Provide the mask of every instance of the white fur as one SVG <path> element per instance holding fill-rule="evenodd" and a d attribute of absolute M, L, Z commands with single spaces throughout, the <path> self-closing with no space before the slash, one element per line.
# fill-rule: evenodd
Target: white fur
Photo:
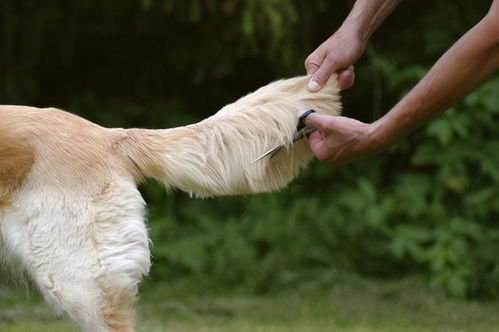
<path fill-rule="evenodd" d="M 340 111 L 339 92 L 334 76 L 323 89 L 315 93 L 308 92 L 307 86 L 308 76 L 298 78 L 274 82 L 226 106 L 213 116 L 196 124 L 185 127 L 150 132 L 166 142 L 155 153 L 158 159 L 156 163 L 169 166 L 161 169 L 160 174 L 152 175 L 168 187 L 177 188 L 201 196 L 237 195 L 273 191 L 283 187 L 291 181 L 304 166 L 313 158 L 305 139 L 297 142 L 291 146 L 293 134 L 296 130 L 298 119 L 298 112 L 311 109 L 324 114 L 338 115 Z M 256 163 L 252 164 L 260 155 L 271 148 L 283 143 L 289 146 L 272 158 L 268 157 Z M 139 159 L 145 158 L 143 153 Z"/>
<path fill-rule="evenodd" d="M 199 196 L 246 194 L 276 190 L 285 186 L 312 157 L 305 139 L 291 145 L 297 122 L 297 112 L 312 108 L 321 113 L 338 114 L 340 110 L 338 87 L 334 78 L 320 93 L 310 93 L 306 88 L 307 76 L 272 83 L 224 108 L 208 119 L 189 126 L 164 130 L 122 129 L 106 129 L 59 110 L 12 106 L 0 106 L 0 253 L 12 270 L 24 269 L 34 281 L 47 301 L 66 313 L 85 331 L 134 331 L 133 303 L 137 294 L 137 286 L 150 267 L 149 239 L 144 222 L 144 202 L 136 187 L 143 177 L 152 177 L 162 182 L 168 188 L 177 188 Z M 261 153 L 282 142 L 289 146 L 274 157 L 251 164 Z"/>

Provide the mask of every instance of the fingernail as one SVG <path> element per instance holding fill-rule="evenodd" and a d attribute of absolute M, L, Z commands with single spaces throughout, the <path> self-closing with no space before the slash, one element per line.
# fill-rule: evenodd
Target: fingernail
<path fill-rule="evenodd" d="M 308 89 L 313 92 L 319 90 L 320 86 L 315 80 L 310 80 L 308 84 Z"/>

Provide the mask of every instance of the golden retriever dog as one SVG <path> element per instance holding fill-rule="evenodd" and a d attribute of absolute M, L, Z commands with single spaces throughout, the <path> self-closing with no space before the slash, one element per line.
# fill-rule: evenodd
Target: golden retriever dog
<path fill-rule="evenodd" d="M 29 276 L 48 302 L 58 310 L 66 313 L 83 331 L 133 331 L 135 327 L 134 303 L 139 283 L 150 267 L 149 241 L 144 218 L 145 203 L 136 187 L 145 178 L 154 178 L 168 189 L 179 189 L 201 197 L 258 193 L 276 190 L 288 184 L 313 157 L 305 139 L 292 143 L 297 126 L 299 111 L 313 109 L 322 113 L 336 115 L 340 113 L 339 89 L 334 75 L 320 92 L 312 93 L 307 90 L 308 78 L 304 76 L 274 82 L 226 106 L 212 116 L 198 123 L 182 127 L 160 130 L 105 128 L 64 111 L 52 108 L 38 108 L 22 106 L 0 106 L 0 256 L 9 270 L 20 271 Z M 288 146 L 274 156 L 251 163 L 266 150 L 283 143 Z"/>

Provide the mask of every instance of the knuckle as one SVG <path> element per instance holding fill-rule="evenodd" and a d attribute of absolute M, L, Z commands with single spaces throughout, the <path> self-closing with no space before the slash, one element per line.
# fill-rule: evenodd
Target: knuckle
<path fill-rule="evenodd" d="M 305 60 L 304 64 L 306 68 L 312 68 L 319 67 L 319 66 L 318 62 L 316 58 L 312 58 L 310 57 Z"/>

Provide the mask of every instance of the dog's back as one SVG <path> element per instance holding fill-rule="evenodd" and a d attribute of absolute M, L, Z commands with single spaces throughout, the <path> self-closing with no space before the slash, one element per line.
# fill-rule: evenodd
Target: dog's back
<path fill-rule="evenodd" d="M 17 123 L 12 123 L 8 122 L 5 115 L 8 114 L 0 108 L 0 209 L 4 208 L 10 203 L 10 197 L 16 189 L 20 187 L 25 180 L 30 171 L 34 161 L 34 153 L 26 138 L 16 133 Z"/>
<path fill-rule="evenodd" d="M 22 106 L 0 106 L 0 166 L 0 181 L 9 181 L 9 183 L 0 182 L 1 186 L 11 191 L 27 180 L 27 175 L 31 174 L 30 179 L 36 186 L 53 186 L 63 190 L 75 189 L 81 193 L 82 187 L 89 187 L 101 181 L 104 176 L 111 172 L 123 171 L 122 162 L 114 157 L 112 150 L 116 137 L 113 131 L 99 126 L 72 114 L 53 108 L 42 109 Z"/>

